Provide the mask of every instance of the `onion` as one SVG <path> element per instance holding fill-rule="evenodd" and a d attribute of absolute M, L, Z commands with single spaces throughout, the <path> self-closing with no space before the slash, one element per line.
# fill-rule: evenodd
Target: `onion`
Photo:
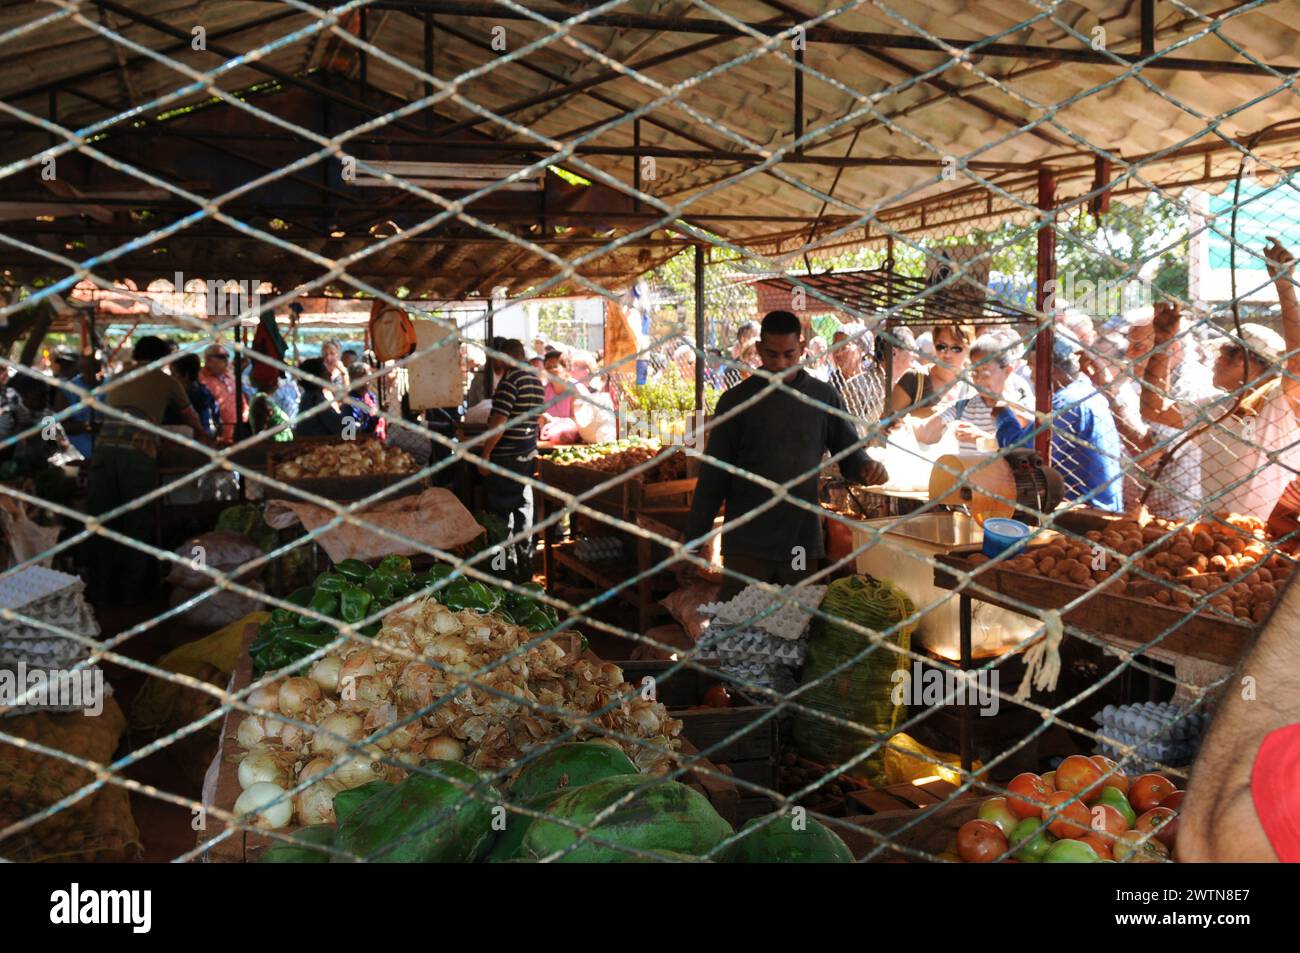
<path fill-rule="evenodd" d="M 340 689 L 350 679 L 357 679 L 361 677 L 373 675 L 376 670 L 371 653 L 365 649 L 354 653 L 343 662 L 338 673 L 337 683 Z"/>
<path fill-rule="evenodd" d="M 428 759 L 435 760 L 460 761 L 464 756 L 464 747 L 458 740 L 448 735 L 439 735 L 429 741 L 425 749 L 425 754 Z"/>
<path fill-rule="evenodd" d="M 411 708 L 422 708 L 430 704 L 433 698 L 433 682 L 438 677 L 435 670 L 429 665 L 419 662 L 410 662 L 402 670 L 397 682 L 397 698 L 403 704 Z"/>
<path fill-rule="evenodd" d="M 464 661 L 470 654 L 469 646 L 460 637 L 453 635 L 444 635 L 433 641 L 428 648 L 428 653 L 432 658 L 442 660 L 453 665 Z"/>
<path fill-rule="evenodd" d="M 296 751 L 300 749 L 306 744 L 308 736 L 307 731 L 295 724 L 280 723 L 280 742 L 286 748 Z"/>
<path fill-rule="evenodd" d="M 298 780 L 300 782 L 307 780 L 324 771 L 330 767 L 333 763 L 331 759 L 327 757 L 316 757 L 310 761 L 299 771 Z"/>
<path fill-rule="evenodd" d="M 278 695 L 279 683 L 271 683 L 260 687 L 251 692 L 248 698 L 248 704 L 253 708 L 263 712 L 275 712 L 279 711 Z"/>
<path fill-rule="evenodd" d="M 286 787 L 291 778 L 280 757 L 269 748 L 258 746 L 248 751 L 240 762 L 238 770 L 238 777 L 241 789 L 246 790 L 257 783 L 269 782 Z"/>
<path fill-rule="evenodd" d="M 336 822 L 336 818 L 333 804 L 335 795 L 344 788 L 331 776 L 316 782 L 296 796 L 295 801 L 299 823 L 306 825 L 321 824 L 332 824 Z"/>
<path fill-rule="evenodd" d="M 342 702 L 342 706 L 351 710 L 367 711 L 385 703 L 388 699 L 390 686 L 384 678 L 375 675 L 357 677 L 354 687 L 353 696 L 350 700 Z"/>
<path fill-rule="evenodd" d="M 382 778 L 384 766 L 369 755 L 348 752 L 338 756 L 335 761 L 337 768 L 333 776 L 340 786 L 347 788 L 354 788 L 378 779 Z M 365 751 L 378 753 L 377 746 L 366 746 Z"/>
<path fill-rule="evenodd" d="M 458 618 L 450 612 L 444 610 L 439 612 L 435 617 L 433 626 L 436 633 L 440 635 L 445 635 L 454 634 L 462 630 L 462 626 Z"/>
<path fill-rule="evenodd" d="M 250 749 L 260 746 L 267 738 L 275 738 L 278 734 L 279 723 L 273 723 L 254 715 L 250 715 L 242 720 L 236 732 L 236 740 L 243 748 Z"/>
<path fill-rule="evenodd" d="M 343 663 L 338 656 L 327 656 L 315 662 L 310 671 L 310 676 L 321 689 L 326 692 L 336 692 L 338 684 L 340 671 Z"/>
<path fill-rule="evenodd" d="M 235 803 L 233 813 L 249 822 L 252 827 L 259 829 L 276 829 L 289 825 L 293 816 L 292 800 L 284 797 L 285 789 L 272 782 L 259 782 L 244 790 Z M 272 802 L 282 798 L 278 803 L 271 805 Z M 250 819 L 247 815 L 253 815 Z"/>
<path fill-rule="evenodd" d="M 361 738 L 363 731 L 363 721 L 359 716 L 349 713 L 336 713 L 323 720 L 318 726 L 311 745 L 313 752 L 319 755 L 336 755 L 346 750 L 349 744 Z M 331 735 L 342 736 L 336 738 Z"/>
<path fill-rule="evenodd" d="M 377 745 L 383 750 L 392 752 L 403 751 L 411 747 L 417 738 L 418 724 L 407 724 L 395 729 L 377 740 Z"/>
<path fill-rule="evenodd" d="M 278 699 L 280 712 L 287 715 L 297 715 L 304 712 L 309 701 L 318 701 L 321 696 L 320 687 L 314 680 L 304 677 L 293 677 L 285 680 L 280 686 Z"/>

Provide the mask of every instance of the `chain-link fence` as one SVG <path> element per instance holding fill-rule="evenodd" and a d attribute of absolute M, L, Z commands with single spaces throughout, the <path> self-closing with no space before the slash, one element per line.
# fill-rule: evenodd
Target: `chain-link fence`
<path fill-rule="evenodd" d="M 1298 245 L 1293 81 L 1300 43 L 1280 4 L 956 3 L 619 2 L 594 5 L 393 0 L 175 5 L 54 2 L 0 11 L 5 390 L 1 417 L 4 635 L 0 639 L 0 856 L 16 860 L 1069 860 L 1166 860 L 1179 830 L 1185 858 L 1213 857 L 1224 833 L 1208 824 L 1262 740 L 1296 713 L 1252 708 L 1256 683 L 1287 662 L 1277 641 L 1300 510 L 1295 480 L 1300 323 L 1288 249 Z M 555 296 L 593 298 L 604 308 L 603 349 L 571 308 L 523 309 Z"/>

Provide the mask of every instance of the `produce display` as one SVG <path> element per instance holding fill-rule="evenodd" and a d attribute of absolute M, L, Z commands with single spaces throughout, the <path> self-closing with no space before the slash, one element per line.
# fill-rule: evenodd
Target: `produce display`
<path fill-rule="evenodd" d="M 1088 531 L 1084 539 L 1060 538 L 1044 545 L 1032 546 L 1005 563 L 1006 568 L 1184 609 L 1199 608 L 1207 602 L 1212 609 L 1244 621 L 1261 622 L 1269 612 L 1283 584 L 1290 577 L 1295 561 L 1290 556 L 1272 549 L 1266 538 L 1264 522 L 1256 517 L 1221 512 L 1216 518 L 1186 524 L 1157 518 L 1147 520 L 1127 519 L 1111 523 L 1106 530 Z M 1155 543 L 1155 548 L 1145 552 L 1122 574 L 1120 556 L 1131 556 Z M 1093 568 L 1099 552 L 1105 557 L 1104 568 Z M 972 564 L 984 563 L 988 558 L 977 554 L 969 559 Z M 1098 542 L 1112 552 L 1096 549 Z"/>
<path fill-rule="evenodd" d="M 238 727 L 240 797 L 235 813 L 254 815 L 253 825 L 276 829 L 294 822 L 304 825 L 335 822 L 334 795 L 376 781 L 400 781 L 408 767 L 432 761 L 462 762 L 473 769 L 496 772 L 524 762 L 532 749 L 565 736 L 598 737 L 620 748 L 640 771 L 660 775 L 672 766 L 682 724 L 624 680 L 619 666 L 568 655 L 549 638 L 520 651 L 537 636 L 496 612 L 451 607 L 426 597 L 389 612 L 376 636 L 379 647 L 355 642 L 314 662 L 308 675 L 285 678 L 255 690 L 248 702 L 266 715 L 246 717 Z M 272 803 L 290 788 L 321 774 L 322 778 L 290 800 Z M 270 713 L 285 715 L 308 727 L 287 723 Z M 351 747 L 380 734 L 360 752 Z"/>
<path fill-rule="evenodd" d="M 286 601 L 345 623 L 357 623 L 414 594 L 442 584 L 431 595 L 452 610 L 471 609 L 481 613 L 495 612 L 505 620 L 535 632 L 552 630 L 559 624 L 556 611 L 530 595 L 489 585 L 462 576 L 446 583 L 455 570 L 442 564 L 422 574 L 413 573 L 409 558 L 390 555 L 373 567 L 357 560 L 345 560 L 317 577 L 313 586 L 300 588 L 286 597 Z M 321 619 L 277 608 L 261 626 L 251 650 L 256 675 L 282 668 L 336 641 L 338 630 Z M 358 630 L 371 638 L 381 630 L 378 620 Z M 541 588 L 531 584 L 519 588 L 541 595 Z"/>
<path fill-rule="evenodd" d="M 401 474 L 414 473 L 418 468 L 414 459 L 404 451 L 395 447 L 386 448 L 377 440 L 355 440 L 319 445 L 277 463 L 272 476 L 284 480 L 294 480 L 333 477 Z"/>
<path fill-rule="evenodd" d="M 853 855 L 837 835 L 814 818 L 795 814 L 753 819 L 738 836 L 704 796 L 681 782 L 648 776 L 606 739 L 553 745 L 527 761 L 510 776 L 491 783 L 487 774 L 460 762 L 434 759 L 397 781 L 378 779 L 351 788 L 328 788 L 320 800 L 332 799 L 332 812 L 315 823 L 292 832 L 264 853 L 262 863 L 345 862 L 359 857 L 372 862 L 442 863 L 555 861 L 616 863 L 653 861 L 755 863 L 775 862 L 852 863 Z"/>
<path fill-rule="evenodd" d="M 550 451 L 545 458 L 559 466 L 577 465 L 611 474 L 620 474 L 641 465 L 662 454 L 664 459 L 648 473 L 646 478 L 656 483 L 686 478 L 686 460 L 683 454 L 672 448 L 665 450 L 657 440 L 636 436 L 609 443 L 565 446 Z"/>
<path fill-rule="evenodd" d="M 979 817 L 963 824 L 943 859 L 971 863 L 987 863 L 1011 860 L 1028 863 L 1162 862 L 1169 859 L 1176 843 L 1183 792 L 1161 774 L 1147 773 L 1130 780 L 1117 764 L 1104 756 L 1072 755 L 1045 776 L 1025 772 L 1008 783 L 1008 795 L 986 799 L 979 807 Z"/>

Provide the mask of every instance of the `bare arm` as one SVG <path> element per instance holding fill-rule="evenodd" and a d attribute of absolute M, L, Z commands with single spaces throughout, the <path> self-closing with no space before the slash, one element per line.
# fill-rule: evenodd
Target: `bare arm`
<path fill-rule="evenodd" d="M 913 429 L 918 441 L 928 444 L 933 444 L 940 440 L 944 435 L 948 422 L 941 413 L 937 413 L 925 419 L 913 419 Z"/>
<path fill-rule="evenodd" d="M 490 459 L 493 451 L 505 432 L 501 431 L 488 438 L 483 444 L 480 450 L 480 456 L 485 460 Z M 493 430 L 504 425 L 508 419 L 505 414 L 493 412 L 489 417 L 487 424 L 488 430 Z"/>
<path fill-rule="evenodd" d="M 1185 423 L 1183 416 L 1170 398 L 1170 367 L 1169 346 L 1178 333 L 1181 321 L 1177 308 L 1162 302 L 1156 306 L 1154 345 L 1147 359 L 1144 375 L 1145 387 L 1141 389 L 1140 408 L 1142 418 L 1148 422 L 1175 428 L 1183 427 Z"/>
<path fill-rule="evenodd" d="M 1294 266 L 1294 257 L 1274 237 L 1265 252 L 1270 274 L 1274 278 L 1280 305 L 1283 332 L 1287 355 L 1283 379 L 1283 390 L 1296 416 L 1300 419 L 1300 306 L 1291 274 Z"/>
<path fill-rule="evenodd" d="M 1278 859 L 1257 817 L 1251 791 L 1251 771 L 1262 741 L 1270 732 L 1300 720 L 1300 586 L 1288 585 L 1279 603 L 1226 688 L 1220 708 L 1206 736 L 1193 769 L 1184 806 L 1177 845 L 1177 859 L 1189 862 L 1272 862 Z"/>

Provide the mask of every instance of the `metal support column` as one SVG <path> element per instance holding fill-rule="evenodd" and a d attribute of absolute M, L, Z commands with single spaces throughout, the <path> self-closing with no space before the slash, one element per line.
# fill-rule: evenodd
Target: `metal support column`
<path fill-rule="evenodd" d="M 1055 214 L 1043 215 L 1037 235 L 1036 308 L 1044 320 L 1044 326 L 1036 335 L 1034 372 L 1037 409 L 1042 413 L 1050 412 L 1053 388 L 1052 377 L 1053 315 L 1049 310 L 1049 287 L 1054 287 L 1056 267 Z M 1046 212 L 1055 208 L 1056 175 L 1052 169 L 1040 168 L 1038 172 L 1038 208 Z M 1045 463 L 1050 463 L 1051 430 L 1050 426 L 1037 434 L 1035 446 Z"/>
<path fill-rule="evenodd" d="M 704 274 L 706 250 L 704 245 L 697 243 L 694 247 L 695 320 L 695 344 L 697 352 L 695 364 L 695 408 L 697 415 L 703 412 L 704 402 L 705 345 L 704 338 L 705 327 Z"/>

